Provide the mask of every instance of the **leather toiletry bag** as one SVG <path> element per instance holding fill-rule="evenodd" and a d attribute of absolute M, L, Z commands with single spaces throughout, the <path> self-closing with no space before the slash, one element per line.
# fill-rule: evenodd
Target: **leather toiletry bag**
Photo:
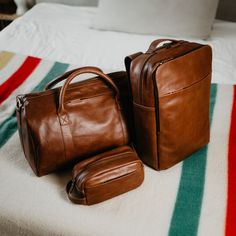
<path fill-rule="evenodd" d="M 86 205 L 90 205 L 98 203 L 114 197 L 118 195 L 122 194 L 135 188 L 142 184 L 144 177 L 144 170 L 143 165 L 136 153 L 131 147 L 127 146 L 122 146 L 92 157 L 85 160 L 81 162 L 74 166 L 72 174 L 72 181 L 69 182 L 67 186 L 67 193 L 69 198 L 73 203 Z"/>
<path fill-rule="evenodd" d="M 75 163 L 88 157 L 112 148 L 125 145 L 129 142 L 129 138 L 126 121 L 121 101 L 119 88 L 114 81 L 127 80 L 126 72 L 118 72 L 107 75 L 102 72 L 99 68 L 93 67 L 82 67 L 68 72 L 46 86 L 45 91 L 17 96 L 17 116 L 19 133 L 23 149 L 25 156 L 36 175 L 41 176 Z M 97 77 L 83 81 L 78 82 L 68 85 L 75 77 L 85 73 L 91 73 L 97 75 Z M 50 88 L 64 79 L 64 86 L 53 89 Z M 129 108 L 126 103 L 126 109 Z"/>
<path fill-rule="evenodd" d="M 133 111 L 135 131 L 135 147 L 139 156 L 143 162 L 157 170 L 166 169 L 181 161 L 197 150 L 206 145 L 209 141 L 209 114 L 210 90 L 212 67 L 212 51 L 210 46 L 184 41 L 178 41 L 170 39 L 162 39 L 152 42 L 147 52 L 143 53 L 139 52 L 130 56 L 126 57 L 125 61 L 127 72 L 129 76 L 132 89 L 133 105 Z M 162 44 L 166 41 L 168 43 Z"/>

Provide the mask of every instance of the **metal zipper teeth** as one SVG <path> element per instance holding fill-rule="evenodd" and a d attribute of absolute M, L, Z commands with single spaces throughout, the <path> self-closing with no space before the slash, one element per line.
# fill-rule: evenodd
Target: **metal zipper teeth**
<path fill-rule="evenodd" d="M 153 51 L 155 52 L 151 54 L 145 61 L 143 65 L 143 69 L 141 75 L 141 81 L 139 91 L 140 102 L 141 104 L 143 103 L 143 99 L 142 92 L 144 76 L 145 72 L 145 68 L 144 68 L 150 59 L 158 53 L 161 49 L 168 48 L 166 45 L 162 45 L 164 46 L 157 48 L 157 50 Z M 174 48 L 176 48 L 186 43 L 187 42 L 182 42 L 184 43 L 180 43 L 180 44 L 175 46 Z"/>

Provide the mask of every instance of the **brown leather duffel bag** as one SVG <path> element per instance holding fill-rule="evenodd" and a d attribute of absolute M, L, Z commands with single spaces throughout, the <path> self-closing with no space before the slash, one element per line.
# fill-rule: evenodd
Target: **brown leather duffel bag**
<path fill-rule="evenodd" d="M 127 144 L 129 140 L 127 128 L 120 101 L 119 90 L 117 86 L 113 81 L 126 76 L 126 72 L 113 73 L 109 76 L 105 74 L 99 69 L 95 67 L 86 67 L 68 72 L 64 75 L 48 85 L 46 89 L 65 79 L 64 85 L 60 88 L 52 89 L 41 92 L 17 96 L 17 116 L 19 132 L 25 156 L 36 175 L 41 176 L 49 173 L 63 167 L 68 164 L 73 164 L 90 156 L 106 150 L 110 148 Z M 85 73 L 90 73 L 98 75 L 99 77 L 68 85 L 74 78 Z"/>
<path fill-rule="evenodd" d="M 184 41 L 179 41 L 168 39 L 161 39 L 153 42 L 146 53 L 137 53 L 126 58 L 125 61 L 127 71 L 130 76 L 130 80 L 132 89 L 134 119 L 136 139 L 136 149 L 141 159 L 147 164 L 155 169 L 160 170 L 168 168 L 182 160 L 209 142 L 209 106 L 211 75 L 212 59 L 212 52 L 210 46 Z M 159 47 L 158 47 L 163 41 L 171 41 Z"/>
<path fill-rule="evenodd" d="M 100 154 L 87 159 L 81 162 L 74 166 L 72 174 L 72 181 L 69 182 L 67 186 L 67 192 L 69 199 L 73 202 L 77 204 L 90 205 L 98 203 L 114 197 L 129 191 L 136 188 L 141 185 L 144 179 L 144 170 L 142 162 L 137 155 L 135 151 L 131 147 L 127 146 L 122 146 Z"/>

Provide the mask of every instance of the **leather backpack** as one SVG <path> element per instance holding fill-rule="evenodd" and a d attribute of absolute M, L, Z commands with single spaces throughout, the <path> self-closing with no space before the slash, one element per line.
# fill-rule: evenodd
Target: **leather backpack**
<path fill-rule="evenodd" d="M 191 42 L 168 39 L 162 39 L 152 42 L 147 52 L 143 53 L 139 52 L 127 57 L 125 61 L 127 72 L 129 75 L 132 91 L 133 103 L 133 111 L 135 135 L 135 147 L 141 159 L 148 165 L 157 170 L 166 169 L 181 161 L 197 150 L 206 145 L 209 141 L 209 112 L 210 90 L 212 66 L 212 51 L 210 46 Z M 162 44 L 166 41 L 169 43 Z"/>

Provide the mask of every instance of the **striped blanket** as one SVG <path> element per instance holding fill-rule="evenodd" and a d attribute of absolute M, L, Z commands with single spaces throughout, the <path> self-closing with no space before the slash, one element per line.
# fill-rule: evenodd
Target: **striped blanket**
<path fill-rule="evenodd" d="M 189 158 L 182 163 L 172 168 L 181 168 L 181 173 L 175 187 L 176 191 L 173 195 L 175 198 L 172 205 L 168 202 L 168 198 L 162 202 L 162 208 L 171 206 L 168 216 L 164 216 L 167 223 L 161 226 L 167 228 L 161 231 L 170 236 L 217 235 L 236 236 L 236 87 L 229 85 L 220 85 L 212 84 L 211 91 L 211 108 L 210 112 L 211 128 L 211 141 L 209 145 L 195 153 Z M 68 64 L 43 60 L 39 58 L 17 54 L 11 52 L 1 51 L 0 54 L 0 159 L 0 172 L 1 174 L 1 159 L 6 159 L 9 151 L 2 151 L 7 144 L 9 150 L 15 145 L 19 145 L 19 143 L 11 142 L 11 137 L 14 136 L 17 130 L 17 125 L 15 113 L 15 98 L 17 94 L 22 94 L 32 92 L 41 91 L 48 82 L 73 67 Z M 7 207 L 4 203 L 0 195 L 0 209 Z M 158 227 L 155 232 L 146 234 L 147 235 L 165 235 L 158 232 Z M 4 183 L 0 174 L 0 190 Z M 145 191 L 149 192 L 151 184 L 147 184 Z M 156 220 L 150 217 L 150 223 Z M 169 187 L 164 183 L 159 186 Z M 153 171 L 146 167 L 147 172 Z M 145 181 L 152 181 L 148 177 Z M 159 212 L 160 218 L 163 212 Z M 164 171 L 161 175 L 165 175 Z"/>

